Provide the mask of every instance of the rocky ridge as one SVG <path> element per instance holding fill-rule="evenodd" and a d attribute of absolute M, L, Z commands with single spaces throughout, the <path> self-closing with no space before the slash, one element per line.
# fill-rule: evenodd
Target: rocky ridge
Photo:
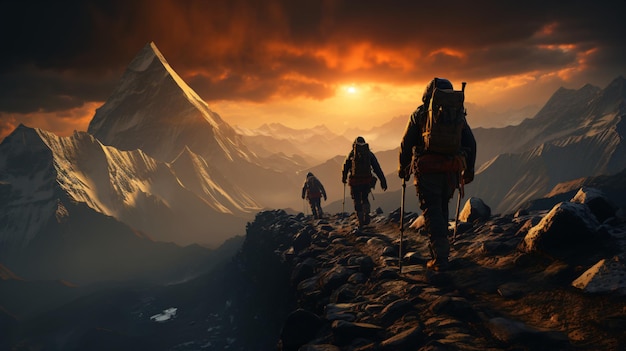
<path fill-rule="evenodd" d="M 370 225 L 362 230 L 355 229 L 355 217 L 339 214 L 320 220 L 310 220 L 302 214 L 290 215 L 281 210 L 261 212 L 250 226 L 247 239 L 248 249 L 260 238 L 268 245 L 276 245 L 274 253 L 290 271 L 290 285 L 296 302 L 283 324 L 278 345 L 279 350 L 539 350 L 619 350 L 626 346 L 623 329 L 626 325 L 626 269 L 624 264 L 626 248 L 626 222 L 603 196 L 592 189 L 582 189 L 571 201 L 560 203 L 549 211 L 521 211 L 513 215 L 492 215 L 480 199 L 468 199 L 451 253 L 451 269 L 436 273 L 424 268 L 429 255 L 427 239 L 419 225 L 419 216 L 415 213 L 405 213 L 405 223 L 415 222 L 404 231 L 402 273 L 399 269 L 398 251 L 400 247 L 399 210 L 386 215 L 379 210 Z"/>

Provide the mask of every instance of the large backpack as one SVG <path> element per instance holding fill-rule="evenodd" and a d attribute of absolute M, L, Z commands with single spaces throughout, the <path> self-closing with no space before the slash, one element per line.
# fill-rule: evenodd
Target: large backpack
<path fill-rule="evenodd" d="M 465 82 L 461 91 L 450 89 L 443 89 L 437 88 L 438 77 L 433 82 L 432 94 L 429 99 L 427 115 L 422 135 L 424 142 L 424 150 L 428 152 L 451 155 L 455 155 L 459 153 L 461 146 L 461 138 L 462 132 L 465 122 L 466 111 L 464 107 L 464 94 Z M 448 81 L 447 84 L 451 85 Z"/>
<path fill-rule="evenodd" d="M 307 179 L 307 193 L 309 198 L 314 198 L 321 197 L 322 193 L 321 192 L 321 184 L 317 178 L 313 176 L 309 176 Z"/>
<path fill-rule="evenodd" d="M 353 177 L 357 177 L 362 178 L 371 177 L 371 171 L 370 154 L 369 145 L 366 143 L 361 144 L 359 143 L 354 143 L 353 150 L 353 156 L 351 173 Z"/>

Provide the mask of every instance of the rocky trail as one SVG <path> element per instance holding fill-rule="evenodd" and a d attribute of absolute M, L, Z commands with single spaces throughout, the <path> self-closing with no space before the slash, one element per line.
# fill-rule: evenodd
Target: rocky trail
<path fill-rule="evenodd" d="M 287 317 L 282 330 L 278 349 L 287 350 L 620 350 L 626 349 L 626 288 L 623 247 L 626 242 L 626 221 L 613 216 L 592 230 L 580 230 L 581 224 L 555 209 L 505 216 L 490 216 L 461 224 L 460 233 L 451 250 L 451 268 L 442 272 L 427 270 L 424 265 L 430 256 L 426 237 L 421 229 L 409 228 L 404 231 L 402 272 L 399 271 L 399 210 L 388 215 L 378 214 L 370 225 L 358 231 L 354 215 L 343 219 L 340 213 L 321 220 L 313 220 L 276 211 L 260 213 L 253 225 L 259 225 L 265 237 L 282 238 L 277 252 L 291 268 L 291 285 L 296 296 L 296 309 Z M 419 216 L 408 212 L 404 223 L 409 223 Z M 553 238 L 564 235 L 566 241 L 555 244 Z"/>

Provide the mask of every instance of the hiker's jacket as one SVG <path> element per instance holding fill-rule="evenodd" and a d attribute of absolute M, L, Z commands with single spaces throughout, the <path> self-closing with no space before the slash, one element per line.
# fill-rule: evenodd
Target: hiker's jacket
<path fill-rule="evenodd" d="M 370 165 L 376 175 L 380 180 L 382 189 L 387 189 L 386 180 L 384 174 L 376 157 L 370 149 L 369 154 Z M 352 171 L 352 163 L 354 159 L 354 150 L 351 150 L 345 160 L 342 171 L 342 182 L 345 183 L 349 173 L 353 172 Z M 361 185 L 370 184 L 371 180 L 371 176 L 366 178 L 358 179 L 350 175 L 350 185 Z"/>
<path fill-rule="evenodd" d="M 427 116 L 427 112 L 425 107 L 421 104 L 412 114 L 410 118 L 401 142 L 399 158 L 399 173 L 400 177 L 411 169 L 412 163 L 418 158 L 426 154 L 424 151 L 424 142 L 422 134 Z M 464 157 L 465 165 L 464 179 L 466 184 L 472 181 L 474 177 L 475 162 L 476 156 L 476 142 L 470 127 L 465 120 L 462 132 L 460 153 Z"/>
<path fill-rule="evenodd" d="M 327 198 L 325 190 L 321 182 L 314 176 L 308 176 L 304 183 L 302 190 L 302 198 L 313 199 L 321 198 L 322 197 Z"/>

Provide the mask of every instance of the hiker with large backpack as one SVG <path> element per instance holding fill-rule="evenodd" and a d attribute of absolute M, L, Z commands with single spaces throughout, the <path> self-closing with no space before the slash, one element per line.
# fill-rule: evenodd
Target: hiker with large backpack
<path fill-rule="evenodd" d="M 308 172 L 307 177 L 304 183 L 302 190 L 302 199 L 307 198 L 311 207 L 313 218 L 318 219 L 322 219 L 323 212 L 321 206 L 321 198 L 323 197 L 326 202 L 327 196 L 324 188 L 322 184 L 317 177 L 312 174 L 314 173 Z"/>
<path fill-rule="evenodd" d="M 385 176 L 375 155 L 369 148 L 363 137 L 359 136 L 355 140 L 353 144 L 352 149 L 345 160 L 342 171 L 342 183 L 345 185 L 347 181 L 350 186 L 350 192 L 352 197 L 360 228 L 370 223 L 370 219 L 369 215 L 371 210 L 368 197 L 371 190 L 375 185 L 377 178 L 372 175 L 372 169 L 380 181 L 381 187 L 386 192 L 387 186 Z"/>
<path fill-rule="evenodd" d="M 454 90 L 450 80 L 435 77 L 427 86 L 422 98 L 422 104 L 411 115 L 400 146 L 398 176 L 406 182 L 414 173 L 414 182 L 425 221 L 425 229 L 428 233 L 432 259 L 427 263 L 427 267 L 437 271 L 446 269 L 449 264 L 450 243 L 448 237 L 448 221 L 449 217 L 448 204 L 457 187 L 462 198 L 464 185 L 473 181 L 476 152 L 476 141 L 466 119 L 466 111 L 464 107 L 464 82 L 462 90 Z"/>

